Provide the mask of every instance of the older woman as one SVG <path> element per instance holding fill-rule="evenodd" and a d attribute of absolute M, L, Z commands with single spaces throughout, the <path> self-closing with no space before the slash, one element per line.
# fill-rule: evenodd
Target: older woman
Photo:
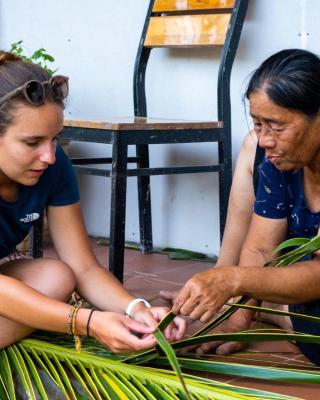
<path fill-rule="evenodd" d="M 242 295 L 248 295 L 253 298 L 278 304 L 282 309 L 307 314 L 320 315 L 320 260 L 318 255 L 288 267 L 279 269 L 273 267 L 261 268 L 270 257 L 275 246 L 288 237 L 312 237 L 318 234 L 320 210 L 320 58 L 308 51 L 292 49 L 279 52 L 267 59 L 252 75 L 246 94 L 259 144 L 265 151 L 266 157 L 262 165 L 252 221 L 241 252 L 239 266 L 229 266 L 212 270 L 198 274 L 188 281 L 175 300 L 173 311 L 206 322 L 213 317 L 220 307 L 232 297 Z M 320 333 L 320 325 L 293 318 L 283 317 L 276 320 L 283 328 L 308 333 Z M 239 310 L 229 319 L 226 329 L 230 331 L 248 329 L 253 315 L 250 311 Z M 301 351 L 315 363 L 320 365 L 320 352 L 317 345 L 298 343 Z M 225 354 L 240 348 L 240 344 L 232 343 L 220 343 L 203 346 L 200 351 L 215 347 L 218 353 Z"/>
<path fill-rule="evenodd" d="M 0 239 L 0 349 L 21 339 L 37 328 L 53 331 L 70 333 L 78 339 L 84 335 L 90 335 L 115 352 L 127 352 L 141 350 L 155 345 L 154 332 L 156 324 L 168 310 L 162 307 L 153 308 L 143 299 L 136 299 L 108 272 L 99 264 L 91 249 L 81 213 L 77 184 L 71 164 L 56 141 L 63 127 L 63 103 L 68 94 L 68 78 L 61 75 L 52 77 L 41 67 L 4 52 L 0 52 Z M 27 234 L 45 208 L 47 212 L 50 231 L 59 259 L 27 259 L 15 250 L 17 245 Z M 166 332 L 169 339 L 181 338 L 185 329 L 185 322 L 179 318 Z M 86 309 L 77 305 L 71 306 L 68 302 L 74 289 L 97 309 Z"/>

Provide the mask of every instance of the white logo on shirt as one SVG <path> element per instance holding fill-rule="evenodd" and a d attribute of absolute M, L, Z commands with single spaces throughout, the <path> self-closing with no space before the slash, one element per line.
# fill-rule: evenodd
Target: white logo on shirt
<path fill-rule="evenodd" d="M 39 219 L 40 215 L 41 214 L 35 213 L 30 213 L 32 214 L 27 214 L 26 217 L 20 219 L 21 222 L 28 223 L 36 220 Z"/>

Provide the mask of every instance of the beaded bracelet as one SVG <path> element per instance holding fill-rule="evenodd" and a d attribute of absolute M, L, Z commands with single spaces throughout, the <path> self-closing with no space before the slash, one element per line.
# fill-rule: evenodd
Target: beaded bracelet
<path fill-rule="evenodd" d="M 73 305 L 69 313 L 67 327 L 68 327 L 67 331 L 70 335 L 74 336 L 75 342 L 75 348 L 77 352 L 81 352 L 81 338 L 78 334 L 77 336 L 76 327 L 76 320 L 77 314 L 82 305 L 82 303 L 78 303 L 78 304 Z"/>

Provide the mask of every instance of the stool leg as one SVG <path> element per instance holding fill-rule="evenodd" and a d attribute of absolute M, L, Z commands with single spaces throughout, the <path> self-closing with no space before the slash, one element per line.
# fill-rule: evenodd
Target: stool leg
<path fill-rule="evenodd" d="M 143 253 L 149 253 L 153 251 L 152 228 L 151 201 L 151 197 L 150 176 L 137 176 L 138 186 L 139 217 L 140 237 L 140 243 L 141 249 Z M 148 145 L 137 145 L 136 147 L 137 155 L 139 159 L 139 163 L 138 168 L 149 168 L 149 152 Z"/>
<path fill-rule="evenodd" d="M 42 238 L 43 232 L 43 215 L 40 216 L 40 217 L 30 230 L 29 237 L 29 254 L 34 258 L 41 258 L 43 255 L 43 236 Z"/>
<path fill-rule="evenodd" d="M 127 170 L 127 143 L 123 142 L 116 133 L 113 145 L 113 156 L 111 182 L 111 203 L 110 226 L 109 266 L 109 269 L 120 282 L 123 282 L 124 262 L 125 225 L 126 209 Z"/>
<path fill-rule="evenodd" d="M 220 241 L 222 241 L 226 220 L 229 196 L 231 186 L 232 176 L 232 164 L 231 141 L 231 136 L 226 128 L 223 141 L 219 143 L 219 164 L 223 166 L 223 170 L 219 174 L 219 198 L 220 220 Z"/>

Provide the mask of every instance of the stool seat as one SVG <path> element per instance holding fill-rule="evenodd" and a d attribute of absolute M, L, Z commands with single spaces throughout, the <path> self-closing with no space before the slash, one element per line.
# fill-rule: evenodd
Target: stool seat
<path fill-rule="evenodd" d="M 83 120 L 72 120 L 64 119 L 64 127 L 69 127 L 89 129 L 94 129 L 118 131 L 123 131 L 156 130 L 164 130 L 189 129 L 210 129 L 223 128 L 223 121 L 197 121 L 189 120 L 167 119 L 161 118 L 137 117 L 131 116 L 133 117 L 122 117 L 112 118 L 107 121 Z"/>

